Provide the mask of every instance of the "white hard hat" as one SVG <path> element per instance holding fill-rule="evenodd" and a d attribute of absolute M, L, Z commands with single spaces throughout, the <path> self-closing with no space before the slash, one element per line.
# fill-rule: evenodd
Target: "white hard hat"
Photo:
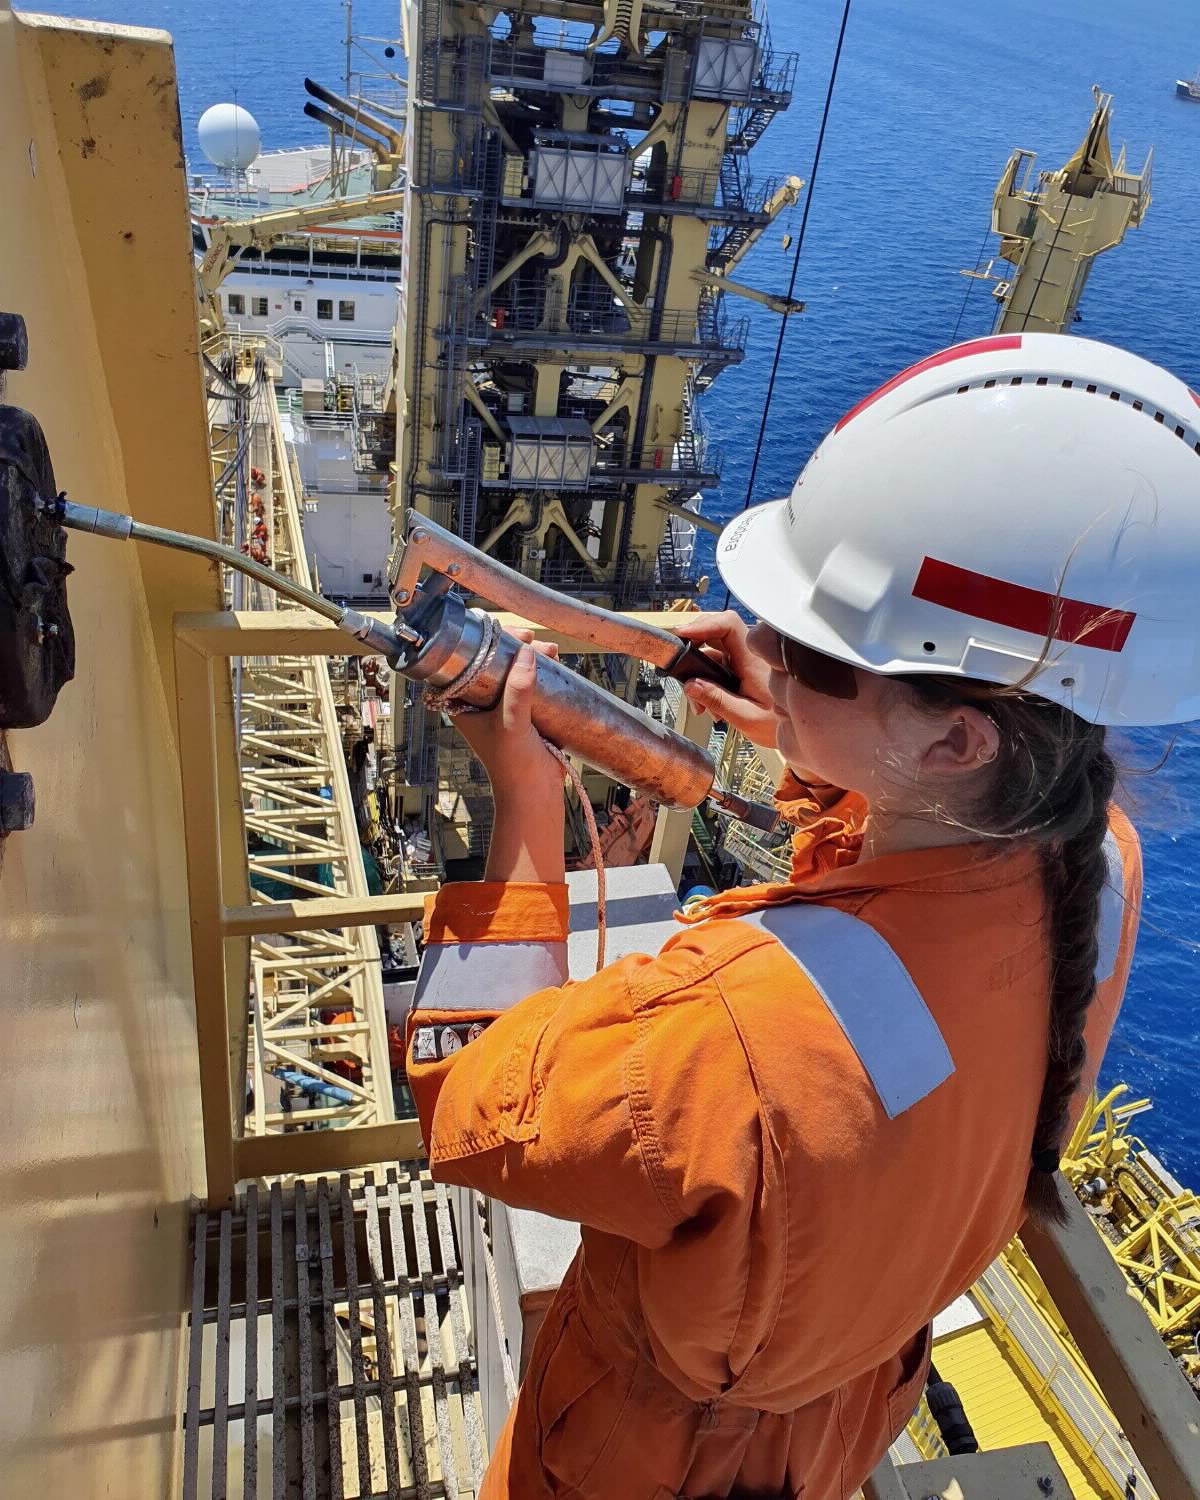
<path fill-rule="evenodd" d="M 910 367 L 860 402 L 819 445 L 787 498 L 753 508 L 726 526 L 717 545 L 717 567 L 734 597 L 778 631 L 835 658 L 884 674 L 935 672 L 1009 685 L 1028 679 L 1030 690 L 1100 724 L 1152 725 L 1200 718 L 1200 397 L 1171 373 L 1126 351 L 1078 337 L 1036 333 L 987 337 L 954 346 Z"/>

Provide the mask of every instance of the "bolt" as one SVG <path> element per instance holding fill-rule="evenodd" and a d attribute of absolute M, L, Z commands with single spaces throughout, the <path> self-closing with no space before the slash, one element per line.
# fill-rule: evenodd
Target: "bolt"
<path fill-rule="evenodd" d="M 448 576 L 453 577 L 457 577 L 461 572 L 461 565 L 458 563 L 451 563 L 446 570 Z"/>
<path fill-rule="evenodd" d="M 28 341 L 25 320 L 18 314 L 0 312 L 0 370 L 21 370 L 25 368 L 28 358 Z"/>
<path fill-rule="evenodd" d="M 394 603 L 399 606 L 408 603 L 410 598 L 410 591 L 403 589 L 399 589 L 394 592 L 393 597 Z"/>
<path fill-rule="evenodd" d="M 0 771 L 0 835 L 26 830 L 33 825 L 35 813 L 35 793 L 32 775 L 27 772 Z"/>
<path fill-rule="evenodd" d="M 415 544 L 421 545 L 427 542 L 429 538 L 429 534 L 424 529 L 418 528 L 411 534 L 410 541 Z"/>

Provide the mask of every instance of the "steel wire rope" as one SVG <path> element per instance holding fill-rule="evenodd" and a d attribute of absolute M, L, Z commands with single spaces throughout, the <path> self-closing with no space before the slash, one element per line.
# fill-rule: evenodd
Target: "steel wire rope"
<path fill-rule="evenodd" d="M 834 53 L 806 197 L 795 249 L 787 293 L 788 300 L 792 299 L 821 159 L 852 1 L 845 0 L 837 41 Z M 781 313 L 779 334 L 770 373 L 767 391 L 742 512 L 750 507 L 786 333 L 789 314 Z M 730 590 L 725 588 L 723 608 L 729 608 Z"/>
<path fill-rule="evenodd" d="M 951 340 L 951 344 L 957 342 L 958 334 L 968 301 L 974 286 L 974 279 L 969 275 Z M 984 250 L 993 231 L 990 224 L 984 233 L 973 272 L 978 273 Z"/>

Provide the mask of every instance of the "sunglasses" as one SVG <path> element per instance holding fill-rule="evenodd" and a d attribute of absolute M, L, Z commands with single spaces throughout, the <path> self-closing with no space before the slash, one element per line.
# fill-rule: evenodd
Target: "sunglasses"
<path fill-rule="evenodd" d="M 856 670 L 853 666 L 815 650 L 775 630 L 776 651 L 787 674 L 809 690 L 820 695 L 845 700 L 853 700 L 858 696 L 859 688 Z"/>

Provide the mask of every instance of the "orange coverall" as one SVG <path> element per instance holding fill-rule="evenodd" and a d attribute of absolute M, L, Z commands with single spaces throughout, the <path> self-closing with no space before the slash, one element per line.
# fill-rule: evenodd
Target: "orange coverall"
<path fill-rule="evenodd" d="M 789 777 L 779 799 L 798 823 L 792 883 L 735 889 L 705 901 L 656 956 L 631 955 L 586 981 L 543 989 L 500 1011 L 488 998 L 506 949 L 566 940 L 566 887 L 474 883 L 443 886 L 425 927 L 429 944 L 498 945 L 465 949 L 461 1003 L 410 1017 L 408 1070 L 436 1178 L 582 1224 L 582 1244 L 535 1342 L 525 1379 L 481 1491 L 483 1499 L 661 1500 L 739 1495 L 841 1500 L 855 1492 L 915 1410 L 927 1375 L 931 1319 L 971 1285 L 1018 1229 L 1047 1052 L 1048 958 L 1039 857 L 1032 849 L 989 844 L 906 852 L 857 863 L 865 806 L 857 796 L 804 788 Z M 836 983 L 827 998 L 772 934 L 738 917 L 789 902 L 835 907 L 868 923 L 903 962 L 950 1050 L 952 1074 L 892 1119 L 834 1015 Z M 1141 904 L 1140 852 L 1129 821 L 1113 810 L 1098 996 L 1089 1022 L 1090 1086 L 1124 994 Z M 422 1061 L 413 1040 L 434 1025 L 484 1022 L 458 1051 Z"/>

